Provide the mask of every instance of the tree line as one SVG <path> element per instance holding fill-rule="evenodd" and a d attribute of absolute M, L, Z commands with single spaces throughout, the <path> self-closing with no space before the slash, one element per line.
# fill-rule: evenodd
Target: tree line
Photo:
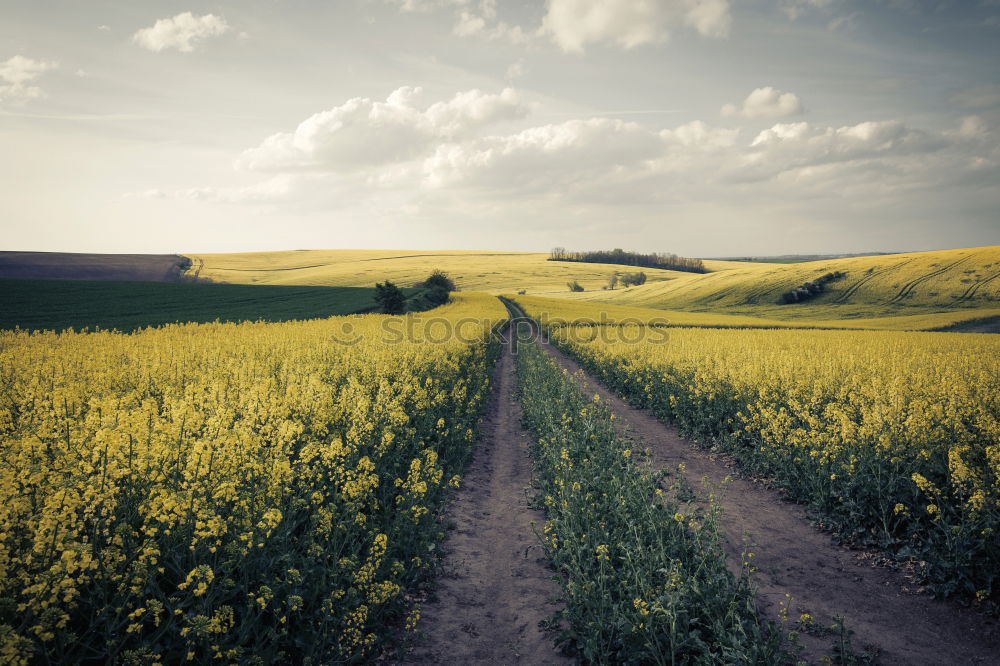
<path fill-rule="evenodd" d="M 551 250 L 548 260 L 553 261 L 562 261 L 616 264 L 631 266 L 699 273 L 708 272 L 702 260 L 682 257 L 671 253 L 640 253 L 628 251 L 618 248 L 608 251 L 604 250 L 583 252 L 568 251 L 562 247 L 556 247 Z"/>

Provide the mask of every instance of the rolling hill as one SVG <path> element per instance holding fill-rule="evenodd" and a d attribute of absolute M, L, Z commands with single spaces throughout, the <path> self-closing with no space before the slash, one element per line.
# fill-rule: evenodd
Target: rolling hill
<path fill-rule="evenodd" d="M 435 267 L 446 271 L 463 291 L 482 291 L 497 294 L 526 289 L 529 293 L 548 292 L 567 292 L 567 282 L 574 280 L 594 286 L 606 283 L 609 273 L 628 269 L 617 265 L 547 261 L 547 253 L 454 251 L 303 250 L 284 252 L 186 255 L 194 261 L 189 275 L 218 282 L 249 284 L 337 286 L 370 286 L 387 279 L 405 287 L 423 280 Z M 656 269 L 644 269 L 650 284 L 688 274 Z M 721 267 L 735 262 L 713 262 Z"/>
<path fill-rule="evenodd" d="M 848 319 L 922 314 L 949 311 L 966 311 L 1000 307 L 1000 246 L 826 260 L 789 264 L 748 264 L 702 275 L 678 275 L 671 279 L 624 290 L 587 292 L 561 295 L 568 298 L 661 309 L 700 312 L 721 312 L 779 319 Z M 841 272 L 845 277 L 828 283 L 825 292 L 803 303 L 779 305 L 781 295 L 807 282 L 832 272 Z"/>

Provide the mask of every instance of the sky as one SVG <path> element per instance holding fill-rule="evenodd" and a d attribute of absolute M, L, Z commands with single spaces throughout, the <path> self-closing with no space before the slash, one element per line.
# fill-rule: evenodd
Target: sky
<path fill-rule="evenodd" d="M 1000 0 L 226 0 L 215 2 L 88 0 L 0 0 L 0 220 L 3 250 L 184 253 L 329 248 L 547 250 L 555 245 L 581 250 L 617 247 L 698 257 L 919 250 L 1000 244 Z"/>

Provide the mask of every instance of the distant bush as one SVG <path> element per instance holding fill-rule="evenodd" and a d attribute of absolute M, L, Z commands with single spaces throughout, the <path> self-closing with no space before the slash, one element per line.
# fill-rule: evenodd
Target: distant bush
<path fill-rule="evenodd" d="M 686 258 L 670 253 L 638 253 L 616 248 L 610 251 L 571 252 L 561 247 L 555 247 L 550 253 L 549 261 L 570 261 L 575 262 L 615 264 L 699 273 L 707 272 L 702 260 Z"/>
<path fill-rule="evenodd" d="M 618 284 L 619 280 L 619 273 L 615 272 L 609 276 L 607 284 L 604 288 L 607 289 L 614 290 Z"/>
<path fill-rule="evenodd" d="M 443 305 L 449 301 L 449 293 L 456 290 L 456 286 L 453 280 L 444 272 L 439 269 L 435 269 L 427 279 L 416 286 L 426 289 L 425 299 L 433 306 Z"/>
<path fill-rule="evenodd" d="M 578 281 L 575 280 L 567 283 L 568 289 L 572 292 L 581 292 L 585 291 L 584 286 L 580 285 Z"/>
<path fill-rule="evenodd" d="M 782 295 L 779 300 L 779 304 L 789 304 L 802 302 L 812 298 L 824 292 L 826 284 L 846 277 L 846 273 L 838 271 L 834 272 L 828 273 L 812 281 L 807 282 L 800 286 Z"/>
<path fill-rule="evenodd" d="M 447 292 L 456 291 L 457 288 L 455 283 L 448 274 L 439 269 L 435 269 L 425 281 L 416 286 L 430 289 L 437 288 L 443 289 Z"/>
<path fill-rule="evenodd" d="M 381 312 L 387 314 L 402 314 L 405 308 L 405 297 L 402 291 L 394 284 L 388 280 L 383 284 L 378 282 L 375 287 L 375 300 Z"/>
<path fill-rule="evenodd" d="M 644 284 L 648 278 L 644 272 L 637 272 L 635 273 L 626 273 L 621 276 L 620 279 L 621 284 L 625 287 L 636 286 Z"/>

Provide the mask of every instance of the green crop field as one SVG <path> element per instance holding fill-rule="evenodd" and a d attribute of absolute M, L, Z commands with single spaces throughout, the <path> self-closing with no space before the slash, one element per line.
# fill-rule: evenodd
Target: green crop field
<path fill-rule="evenodd" d="M 125 331 L 177 322 L 242 321 L 282 321 L 317 318 L 354 313 L 374 307 L 372 288 L 348 287 L 296 287 L 114 281 L 1 279 L 0 284 L 0 328 L 46 330 L 97 328 Z"/>

